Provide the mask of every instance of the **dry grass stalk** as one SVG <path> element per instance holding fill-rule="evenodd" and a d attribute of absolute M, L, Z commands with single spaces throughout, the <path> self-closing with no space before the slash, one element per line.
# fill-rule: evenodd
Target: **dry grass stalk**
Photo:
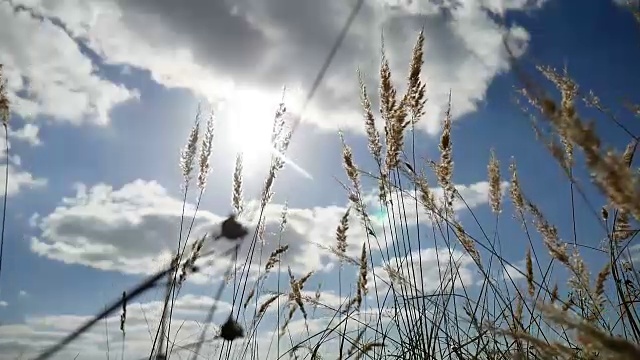
<path fill-rule="evenodd" d="M 200 109 L 198 109 L 198 113 L 194 124 L 189 134 L 187 143 L 181 153 L 180 162 L 180 166 L 185 185 L 189 183 L 191 179 L 191 175 L 193 170 L 193 165 L 196 154 L 199 135 L 200 121 Z"/>
<path fill-rule="evenodd" d="M 342 263 L 347 247 L 347 232 L 349 228 L 349 216 L 350 208 L 347 209 L 342 217 L 341 216 L 340 223 L 336 230 L 336 251 L 343 256 L 340 257 Z"/>
<path fill-rule="evenodd" d="M 0 120 L 4 126 L 7 126 L 9 120 L 10 114 L 10 102 L 8 96 L 6 79 L 5 81 L 3 70 L 3 64 L 0 64 Z"/>
<path fill-rule="evenodd" d="M 477 265 L 481 265 L 481 260 L 480 255 L 477 249 L 473 240 L 467 234 L 462 226 L 457 220 L 453 220 L 453 224 L 454 230 L 457 236 L 459 241 L 465 250 L 471 257 Z"/>
<path fill-rule="evenodd" d="M 529 296 L 533 297 L 535 292 L 535 286 L 533 278 L 533 268 L 532 261 L 531 248 L 527 248 L 526 257 L 525 256 L 526 266 L 526 275 L 528 287 L 528 290 Z"/>
<path fill-rule="evenodd" d="M 251 300 L 255 296 L 256 286 L 257 288 L 257 283 L 253 286 L 251 287 L 250 292 L 249 292 L 243 305 L 243 307 L 245 310 L 248 306 Z"/>
<path fill-rule="evenodd" d="M 362 337 L 365 333 L 366 332 L 366 328 L 362 328 L 364 329 L 361 329 L 353 340 L 350 340 L 351 344 L 351 345 L 347 352 L 347 358 L 349 358 L 358 348 L 358 346 Z"/>
<path fill-rule="evenodd" d="M 489 194 L 490 205 L 493 212 L 497 214 L 501 212 L 501 199 L 502 195 L 500 185 L 500 172 L 499 163 L 496 157 L 493 149 L 492 148 L 489 163 L 487 167 L 488 171 L 488 176 L 490 189 Z"/>
<path fill-rule="evenodd" d="M 593 319 L 601 315 L 604 310 L 604 305 L 606 300 L 604 295 L 605 289 L 605 284 L 607 279 L 611 272 L 610 264 L 606 264 L 603 268 L 598 274 L 595 285 L 593 291 L 593 297 L 595 302 L 593 312 Z"/>
<path fill-rule="evenodd" d="M 265 265 L 265 272 L 268 273 L 280 260 L 280 256 L 286 252 L 288 250 L 289 246 L 287 245 L 283 245 L 274 250 L 270 255 Z"/>
<path fill-rule="evenodd" d="M 367 353 L 375 348 L 380 347 L 384 347 L 384 343 L 374 342 L 371 342 L 364 344 L 362 348 L 358 353 L 355 358 L 355 360 L 359 360 L 363 358 Z"/>
<path fill-rule="evenodd" d="M 448 206 L 452 200 L 455 192 L 455 188 L 452 179 L 454 163 L 452 157 L 452 151 L 451 128 L 452 123 L 451 112 L 451 100 L 449 97 L 449 102 L 443 124 L 443 131 L 440 140 L 439 148 L 440 152 L 440 160 L 436 172 L 438 180 L 444 191 L 445 208 L 448 213 L 452 211 L 451 206 Z"/>
<path fill-rule="evenodd" d="M 379 166 L 382 166 L 382 146 L 380 140 L 380 135 L 377 129 L 370 99 L 367 92 L 365 85 L 362 78 L 362 74 L 358 70 L 358 76 L 360 87 L 361 105 L 364 111 L 365 125 L 365 129 L 367 134 L 368 144 L 368 148 L 370 152 Z"/>
<path fill-rule="evenodd" d="M 631 167 L 635 151 L 638 145 L 638 141 L 634 139 L 626 146 L 626 147 L 624 152 L 622 156 L 622 159 L 624 163 L 627 167 Z"/>
<path fill-rule="evenodd" d="M 279 230 L 281 234 L 283 234 L 286 228 L 288 220 L 288 203 L 286 200 L 285 202 L 282 209 L 279 226 Z"/>
<path fill-rule="evenodd" d="M 361 105 L 364 111 L 365 126 L 368 142 L 368 148 L 379 168 L 382 169 L 383 164 L 382 155 L 382 146 L 379 132 L 376 126 L 375 119 L 372 109 L 371 102 L 362 78 L 362 74 L 358 70 L 358 76 L 360 85 Z M 388 186 L 388 174 L 384 171 L 380 171 L 380 178 L 378 182 L 379 186 L 379 197 L 382 202 L 385 203 Z"/>
<path fill-rule="evenodd" d="M 368 274 L 367 257 L 366 243 L 363 243 L 362 248 L 360 260 L 359 275 L 357 283 L 357 288 L 355 300 L 356 309 L 360 309 L 363 297 L 368 293 L 367 287 L 368 283 L 367 274 Z"/>
<path fill-rule="evenodd" d="M 540 307 L 547 318 L 556 323 L 577 330 L 578 334 L 577 339 L 582 345 L 590 350 L 596 350 L 600 352 L 601 356 L 612 359 L 633 360 L 640 358 L 640 347 L 622 338 L 614 337 L 597 328 L 583 319 L 576 318 L 552 306 L 541 304 Z"/>
<path fill-rule="evenodd" d="M 567 252 L 566 244 L 562 243 L 559 238 L 556 227 L 551 225 L 535 205 L 527 200 L 527 207 L 529 211 L 534 217 L 534 224 L 537 230 L 543 236 L 543 241 L 551 256 L 571 269 L 571 265 L 569 261 L 569 256 Z"/>
<path fill-rule="evenodd" d="M 314 272 L 310 272 L 299 280 L 296 280 L 292 273 L 290 268 L 288 268 L 288 271 L 290 279 L 290 286 L 289 301 L 294 303 L 300 310 L 306 322 L 308 316 L 303 302 L 303 297 L 301 292 L 306 282 Z"/>
<path fill-rule="evenodd" d="M 214 116 L 211 112 L 207 121 L 204 138 L 203 137 L 200 149 L 199 163 L 200 169 L 197 181 L 198 186 L 203 192 L 206 187 L 208 176 L 210 172 L 210 159 L 212 152 L 213 148 L 214 126 Z"/>
<path fill-rule="evenodd" d="M 517 215 L 523 223 L 524 221 L 525 201 L 522 192 L 517 173 L 517 169 L 515 161 L 513 158 L 509 167 L 511 174 L 511 179 L 509 188 L 509 192 L 511 200 L 514 206 L 517 211 Z"/>
<path fill-rule="evenodd" d="M 243 179 L 243 157 L 241 152 L 236 155 L 235 166 L 233 175 L 232 198 L 232 206 L 236 215 L 240 215 L 243 210 L 243 185 L 242 187 Z"/>
<path fill-rule="evenodd" d="M 422 83 L 420 75 L 424 61 L 423 59 L 424 55 L 424 36 L 423 31 L 421 31 L 414 46 L 412 53 L 412 57 L 409 69 L 407 93 L 403 99 L 403 102 L 409 110 L 411 117 L 411 123 L 413 127 L 421 118 L 424 114 L 424 107 L 426 100 L 426 85 Z"/>
<path fill-rule="evenodd" d="M 281 295 L 279 294 L 274 294 L 262 303 L 259 307 L 257 312 L 256 317 L 261 317 L 265 313 L 269 306 L 275 302 Z"/>
<path fill-rule="evenodd" d="M 277 154 L 285 154 L 289 146 L 292 134 L 292 130 L 288 128 L 284 125 L 286 112 L 287 111 L 284 103 L 280 103 L 278 108 L 275 113 L 274 120 L 274 124 L 272 134 L 272 144 Z M 271 159 L 271 163 L 268 175 L 265 180 L 261 196 L 261 207 L 264 208 L 271 200 L 274 194 L 273 191 L 273 187 L 277 174 L 284 166 L 285 162 L 282 156 L 273 154 Z"/>
<path fill-rule="evenodd" d="M 194 242 L 191 247 L 191 251 L 189 256 L 185 262 L 182 265 L 181 273 L 178 282 L 178 288 L 181 288 L 185 281 L 189 273 L 194 272 L 198 269 L 195 264 L 200 256 L 203 245 L 206 238 L 206 234 L 204 236 Z"/>
<path fill-rule="evenodd" d="M 614 241 L 620 242 L 626 240 L 630 238 L 634 235 L 636 231 L 632 229 L 630 222 L 629 215 L 626 211 L 622 210 L 618 212 L 618 215 L 615 219 L 613 229 L 612 237 Z"/>
<path fill-rule="evenodd" d="M 397 268 L 393 268 L 390 264 L 384 264 L 383 269 L 387 274 L 391 283 L 391 286 L 396 285 L 400 285 L 401 289 L 403 287 L 410 288 L 413 293 L 421 295 L 422 293 L 418 288 L 415 283 L 408 280 Z"/>
<path fill-rule="evenodd" d="M 550 68 L 540 68 L 543 74 L 551 80 L 561 92 L 562 98 L 561 107 L 556 106 L 553 100 L 546 98 L 540 101 L 543 113 L 559 134 L 563 134 L 572 143 L 580 147 L 584 154 L 587 167 L 592 173 L 594 182 L 616 207 L 628 212 L 636 219 L 640 219 L 640 189 L 638 176 L 627 166 L 623 157 L 610 150 L 606 151 L 601 151 L 601 141 L 594 129 L 593 123 L 584 124 L 579 117 L 574 106 L 573 101 L 576 85 L 566 74 L 560 75 Z"/>

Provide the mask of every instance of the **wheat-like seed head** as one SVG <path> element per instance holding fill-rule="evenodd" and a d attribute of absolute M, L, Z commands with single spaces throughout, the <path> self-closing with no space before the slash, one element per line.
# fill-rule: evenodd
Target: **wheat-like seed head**
<path fill-rule="evenodd" d="M 457 220 L 453 220 L 454 230 L 457 236 L 459 241 L 465 250 L 478 265 L 482 264 L 481 263 L 480 255 L 476 247 L 474 242 L 465 231 L 463 227 Z"/>
<path fill-rule="evenodd" d="M 234 210 L 236 215 L 240 215 L 243 210 L 243 185 L 242 187 L 243 179 L 243 160 L 242 153 L 238 153 L 236 156 L 235 165 L 233 176 L 232 197 L 232 206 Z"/>
<path fill-rule="evenodd" d="M 265 302 L 260 305 L 256 315 L 256 317 L 261 317 L 266 311 L 271 304 L 280 297 L 280 294 L 274 294 L 266 300 L 265 301 Z"/>
<path fill-rule="evenodd" d="M 631 167 L 635 151 L 638 145 L 638 141 L 634 139 L 626 146 L 626 147 L 624 152 L 622 156 L 622 160 L 624 164 L 628 167 Z"/>
<path fill-rule="evenodd" d="M 254 297 L 257 284 L 254 284 L 253 288 L 252 286 L 247 296 L 245 301 L 243 307 L 245 310 L 247 308 L 251 300 Z"/>
<path fill-rule="evenodd" d="M 361 255 L 358 263 L 359 267 L 359 271 L 358 275 L 356 293 L 349 303 L 346 305 L 345 311 L 349 309 L 351 306 L 355 305 L 355 309 L 359 312 L 363 298 L 368 292 L 367 286 L 368 282 L 368 274 L 366 242 L 364 242 L 362 246 Z"/>
<path fill-rule="evenodd" d="M 526 262 L 526 279 L 527 277 L 528 290 L 529 296 L 533 297 L 535 292 L 535 287 L 533 277 L 533 268 L 532 261 L 531 248 L 527 248 L 526 257 L 525 256 Z"/>
<path fill-rule="evenodd" d="M 492 211 L 497 214 L 501 212 L 501 199 L 502 195 L 500 185 L 501 180 L 500 177 L 500 173 L 499 162 L 496 157 L 495 153 L 492 148 L 488 167 L 487 165 L 490 191 L 489 192 L 489 198 Z"/>
<path fill-rule="evenodd" d="M 342 263 L 347 247 L 347 232 L 349 228 L 349 216 L 350 208 L 347 209 L 342 217 L 341 216 L 340 223 L 336 230 L 336 250 L 342 255 L 340 258 Z"/>
<path fill-rule="evenodd" d="M 607 279 L 611 272 L 610 264 L 606 264 L 601 270 L 598 274 L 595 285 L 593 291 L 593 297 L 596 303 L 594 304 L 595 309 L 594 313 L 601 314 L 603 310 L 605 301 L 604 293 L 605 291 L 605 284 Z"/>
<path fill-rule="evenodd" d="M 615 219 L 612 236 L 613 240 L 620 242 L 628 239 L 632 237 L 635 233 L 631 226 L 628 212 L 624 211 L 625 210 L 620 210 L 616 218 Z"/>
<path fill-rule="evenodd" d="M 540 69 L 550 80 L 556 84 L 562 95 L 562 102 L 560 107 L 548 105 L 542 107 L 542 112 L 559 134 L 563 135 L 572 143 L 578 146 L 583 151 L 587 167 L 593 173 L 593 181 L 615 206 L 630 213 L 634 217 L 640 220 L 640 178 L 628 167 L 624 157 L 612 151 L 601 151 L 601 139 L 596 133 L 593 123 L 583 123 L 578 115 L 572 102 L 576 85 L 566 74 L 560 75 L 548 68 Z M 552 104 L 552 100 L 547 100 L 545 104 Z"/>
<path fill-rule="evenodd" d="M 538 232 L 542 235 L 544 244 L 545 244 L 551 256 L 569 268 L 571 268 L 571 265 L 569 261 L 569 256 L 567 253 L 566 244 L 562 243 L 559 238 L 556 227 L 549 224 L 544 216 L 535 205 L 527 201 L 527 207 L 529 211 L 534 217 L 534 224 Z"/>
<path fill-rule="evenodd" d="M 511 174 L 511 179 L 509 189 L 510 198 L 520 217 L 524 215 L 525 205 L 524 196 L 523 196 L 518 177 L 517 172 L 516 164 L 513 159 L 509 167 Z M 524 221 L 523 217 L 521 220 Z"/>
<path fill-rule="evenodd" d="M 411 114 L 411 122 L 414 127 L 424 114 L 424 107 L 426 100 L 425 94 L 426 92 L 426 85 L 422 83 L 420 75 L 424 61 L 423 59 L 424 53 L 423 49 L 424 45 L 424 36 L 423 31 L 421 31 L 413 48 L 412 57 L 409 69 L 408 83 L 407 92 L 402 102 L 408 107 Z"/>
<path fill-rule="evenodd" d="M 199 161 L 200 169 L 197 183 L 202 192 L 206 187 L 208 176 L 210 172 L 210 159 L 212 152 L 213 148 L 214 126 L 214 117 L 213 113 L 210 113 L 209 118 L 206 125 L 205 133 L 200 149 L 200 154 Z"/>
<path fill-rule="evenodd" d="M 436 170 L 439 183 L 445 191 L 445 196 L 452 196 L 454 191 L 454 186 L 452 181 L 453 169 L 454 165 L 452 157 L 452 151 L 451 128 L 452 123 L 451 112 L 451 102 L 449 99 L 449 104 L 444 118 L 442 136 L 441 134 L 439 147 L 440 153 L 440 161 Z"/>
<path fill-rule="evenodd" d="M 288 250 L 289 246 L 288 245 L 284 245 L 279 247 L 271 253 L 265 265 L 265 272 L 269 272 L 279 261 L 280 256 Z"/>
<path fill-rule="evenodd" d="M 199 135 L 200 109 L 198 109 L 198 113 L 194 124 L 189 134 L 187 143 L 181 153 L 180 162 L 180 167 L 182 171 L 182 175 L 184 180 L 185 186 L 190 182 L 193 169 L 193 164 L 196 154 Z"/>
<path fill-rule="evenodd" d="M 380 134 L 376 127 L 375 120 L 370 99 L 360 71 L 358 69 L 358 78 L 360 86 L 361 105 L 364 111 L 365 125 L 368 141 L 368 148 L 379 166 L 382 164 L 382 152 L 381 154 L 382 146 L 380 140 Z"/>

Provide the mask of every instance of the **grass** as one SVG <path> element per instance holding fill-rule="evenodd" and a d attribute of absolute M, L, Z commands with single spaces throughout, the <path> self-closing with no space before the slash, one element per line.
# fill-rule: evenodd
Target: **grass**
<path fill-rule="evenodd" d="M 242 154 L 236 156 L 232 192 L 233 215 L 220 225 L 218 232 L 192 241 L 191 234 L 196 215 L 182 216 L 174 258 L 166 267 L 128 291 L 85 324 L 37 356 L 38 360 L 48 359 L 102 320 L 115 313 L 120 317 L 122 359 L 125 355 L 128 303 L 151 289 L 164 288 L 163 304 L 148 353 L 150 359 L 184 358 L 265 358 L 264 335 L 271 334 L 276 358 L 403 359 L 640 359 L 639 277 L 630 254 L 640 218 L 640 183 L 633 163 L 639 136 L 631 133 L 604 107 L 593 93 L 583 94 L 568 73 L 541 66 L 537 70 L 555 87 L 555 95 L 550 95 L 546 84 L 539 84 L 512 58 L 512 67 L 521 81 L 520 102 L 540 143 L 550 152 L 569 184 L 573 241 L 566 242 L 521 185 L 515 160 L 509 164 L 506 178 L 493 149 L 488 155 L 487 176 L 492 221 L 483 224 L 454 183 L 452 120 L 447 110 L 439 143 L 440 159 L 418 160 L 414 128 L 424 116 L 426 85 L 421 78 L 424 36 L 420 33 L 413 50 L 404 94 L 399 95 L 384 51 L 380 68 L 379 117 L 373 109 L 369 89 L 360 81 L 363 120 L 374 169 L 359 168 L 349 145 L 343 140 L 342 159 L 347 181 L 343 184 L 350 206 L 336 225 L 334 246 L 317 250 L 330 252 L 338 263 L 338 302 L 323 299 L 320 286 L 310 291 L 315 272 L 296 277 L 282 258 L 290 248 L 284 235 L 289 215 L 285 205 L 277 234 L 269 240 L 279 243 L 264 265 L 252 261 L 264 251 L 266 215 L 278 173 L 286 165 L 281 156 L 272 156 L 259 202 L 255 231 L 251 232 L 242 224 L 246 209 L 243 195 Z M 213 295 L 217 301 L 228 287 L 232 292 L 232 310 L 223 324 L 211 324 L 218 305 L 215 301 L 209 308 L 196 341 L 178 345 L 175 338 L 181 327 L 172 314 L 184 282 L 212 259 L 227 262 L 224 278 Z M 207 185 L 216 117 L 209 115 L 201 138 L 202 114 L 200 110 L 180 159 L 184 185 L 184 205 L 190 190 L 197 193 L 196 213 Z M 607 236 L 598 252 L 605 266 L 592 270 L 580 252 L 586 247 L 576 240 L 575 198 L 583 198 L 600 217 Z M 581 117 L 578 99 L 599 112 L 605 120 L 627 132 L 630 144 L 622 154 L 605 148 L 595 129 Z M 511 219 L 519 224 L 528 243 L 521 268 L 502 256 L 504 246 L 497 230 L 500 223 Z M 276 152 L 285 155 L 296 126 L 285 122 L 285 103 L 279 105 L 273 121 L 272 143 Z M 236 241 L 227 253 L 203 252 L 204 242 L 224 238 Z M 350 229 L 364 229 L 357 257 L 349 246 Z M 588 198 L 583 186 L 591 181 L 607 202 Z M 455 213 L 461 208 L 469 212 L 476 223 L 463 225 Z M 421 277 L 430 271 L 436 272 L 439 282 L 426 285 Z M 292 333 L 290 326 L 295 318 L 303 320 L 305 330 Z M 471 285 L 467 272 L 469 268 L 481 275 L 481 282 Z M 592 176 L 585 180 L 575 176 L 577 167 L 587 168 Z M 9 104 L 2 87 L 0 111 L 8 115 Z M 263 323 L 268 310 L 276 308 L 275 322 Z M 422 268 L 428 257 L 435 257 L 437 269 Z M 377 184 L 375 195 L 363 192 L 364 184 Z M 238 258 L 240 246 L 249 249 L 247 259 Z M 203 346 L 216 341 L 218 347 L 206 354 Z M 514 214 L 505 214 L 506 193 Z M 638 105 L 631 105 L 630 114 L 639 117 Z M 371 209 L 382 208 L 381 216 Z M 209 339 L 211 325 L 215 336 Z"/>

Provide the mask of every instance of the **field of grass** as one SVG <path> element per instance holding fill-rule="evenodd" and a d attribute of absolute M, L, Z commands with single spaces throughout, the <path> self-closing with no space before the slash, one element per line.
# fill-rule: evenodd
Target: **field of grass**
<path fill-rule="evenodd" d="M 443 120 L 438 159 L 427 159 L 416 151 L 415 125 L 423 119 L 427 85 L 421 77 L 424 37 L 418 34 L 402 93 L 397 92 L 400 74 L 392 74 L 387 59 L 382 55 L 378 89 L 369 89 L 361 82 L 360 100 L 372 168 L 360 167 L 349 144 L 343 138 L 342 159 L 347 181 L 342 184 L 350 205 L 335 228 L 335 243 L 326 250 L 339 260 L 338 299 L 323 299 L 320 287 L 310 288 L 315 272 L 296 278 L 283 258 L 290 246 L 282 236 L 270 236 L 279 244 L 259 268 L 252 259 L 265 249 L 265 215 L 279 171 L 286 166 L 285 156 L 297 124 L 285 122 L 286 105 L 280 104 L 273 121 L 272 143 L 274 150 L 253 227 L 245 225 L 246 211 L 243 198 L 242 155 L 236 156 L 232 198 L 234 213 L 213 232 L 195 240 L 190 236 L 196 215 L 183 216 L 172 262 L 104 307 L 104 311 L 35 357 L 39 360 L 54 358 L 64 348 L 108 319 L 118 319 L 121 335 L 111 334 L 112 349 L 125 348 L 129 305 L 146 291 L 162 289 L 162 310 L 157 319 L 149 319 L 149 358 L 263 359 L 268 358 L 326 359 L 640 359 L 640 279 L 631 254 L 640 219 L 640 174 L 634 161 L 639 136 L 628 131 L 629 145 L 621 154 L 606 147 L 591 123 L 580 115 L 583 108 L 594 110 L 612 126 L 626 129 L 623 121 L 639 121 L 640 105 L 624 104 L 621 110 L 630 120 L 621 120 L 592 93 L 582 93 L 569 73 L 539 65 L 539 74 L 530 74 L 512 57 L 512 68 L 522 86 L 515 93 L 520 107 L 531 121 L 532 133 L 548 151 L 566 176 L 568 199 L 582 198 L 598 216 L 607 236 L 596 250 L 602 260 L 595 267 L 580 255 L 585 246 L 575 235 L 575 228 L 581 226 L 571 214 L 574 238 L 564 240 L 520 183 L 517 165 L 527 162 L 514 158 L 510 164 L 500 164 L 492 149 L 487 159 L 487 178 L 492 219 L 463 225 L 456 214 L 456 208 L 475 213 L 452 180 L 456 139 L 452 137 L 452 120 L 448 113 Z M 233 291 L 232 309 L 225 323 L 214 323 L 214 315 L 221 311 L 215 302 L 203 315 L 199 336 L 188 343 L 174 341 L 181 326 L 172 315 L 183 284 L 214 260 L 224 263 L 224 279 L 211 295 L 218 300 L 224 291 Z M 215 116 L 199 115 L 181 155 L 184 200 L 196 193 L 198 207 L 208 180 Z M 497 231 L 499 222 L 517 222 L 528 248 L 522 266 L 511 263 L 501 254 L 511 239 L 502 239 Z M 3 85 L 0 94 L 0 115 L 6 132 L 11 108 Z M 588 197 L 582 188 L 595 185 L 606 202 Z M 358 229 L 362 242 L 356 250 L 349 243 L 350 229 Z M 288 328 L 293 319 L 302 319 L 305 329 L 293 332 Z M 436 257 L 437 268 L 423 268 L 423 257 Z M 279 235 L 283 233 L 288 221 L 286 206 L 282 211 Z M 226 250 L 209 250 L 209 242 L 226 242 Z M 437 274 L 438 283 L 428 284 L 421 280 L 425 274 Z M 469 284 L 469 269 L 481 276 L 481 283 Z M 379 94 L 379 117 L 372 107 L 374 91 Z M 266 312 L 276 312 L 275 321 L 263 322 Z M 379 189 L 374 193 L 364 193 L 365 183 Z M 585 169 L 590 176 L 577 177 L 575 169 Z M 8 203 L 4 195 L 3 228 Z M 239 258 L 240 249 L 247 251 L 247 259 Z M 110 356 L 127 358 L 126 351 Z M 422 251 L 426 244 L 436 251 Z M 263 334 L 271 334 L 265 345 Z"/>

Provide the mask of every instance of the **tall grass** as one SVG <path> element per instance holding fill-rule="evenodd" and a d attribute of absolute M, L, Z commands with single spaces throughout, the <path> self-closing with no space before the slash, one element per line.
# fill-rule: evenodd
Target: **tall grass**
<path fill-rule="evenodd" d="M 574 239 L 567 241 L 521 185 L 516 160 L 501 165 L 494 149 L 487 153 L 488 202 L 493 215 L 489 223 L 483 223 L 452 180 L 455 172 L 451 109 L 456 94 L 450 94 L 449 107 L 443 119 L 438 159 L 424 159 L 416 151 L 416 126 L 423 120 L 427 86 L 422 77 L 424 35 L 420 32 L 412 52 L 405 92 L 400 95 L 383 47 L 378 91 L 380 108 L 374 111 L 370 91 L 360 77 L 360 99 L 373 169 L 359 167 L 351 147 L 342 138 L 342 162 L 348 181 L 343 185 L 350 205 L 336 225 L 335 245 L 317 249 L 332 254 L 338 264 L 338 305 L 324 300 L 319 285 L 315 292 L 309 290 L 315 271 L 297 277 L 282 259 L 290 247 L 284 235 L 288 220 L 287 206 L 283 209 L 277 234 L 265 238 L 265 212 L 273 197 L 274 181 L 285 163 L 281 155 L 286 153 L 296 125 L 285 122 L 286 107 L 280 103 L 275 113 L 271 139 L 274 152 L 260 197 L 254 231 L 250 235 L 241 223 L 244 210 L 242 154 L 236 156 L 231 199 L 234 214 L 221 224 L 219 233 L 192 240 L 190 236 L 209 174 L 214 132 L 214 115 L 207 120 L 204 138 L 200 139 L 201 114 L 200 110 L 180 160 L 184 184 L 183 213 L 174 258 L 164 269 L 130 290 L 85 325 L 40 355 L 39 360 L 48 358 L 106 316 L 120 309 L 123 355 L 128 301 L 157 286 L 165 286 L 164 306 L 148 358 L 163 359 L 176 356 L 205 357 L 202 351 L 217 303 L 208 310 L 197 341 L 177 349 L 170 336 L 175 300 L 189 275 L 198 271 L 205 258 L 231 259 L 214 298 L 219 301 L 224 288 L 231 287 L 232 310 L 227 321 L 216 328 L 216 341 L 222 343 L 206 358 L 235 359 L 274 357 L 360 359 L 640 359 L 639 278 L 630 254 L 640 218 L 640 179 L 633 162 L 639 138 L 606 108 L 594 93 L 583 94 L 568 73 L 541 66 L 537 69 L 549 83 L 541 85 L 511 56 L 512 66 L 521 84 L 520 102 L 541 145 L 547 149 L 567 179 Z M 599 250 L 603 266 L 592 270 L 581 252 L 588 245 L 580 243 L 575 234 L 580 225 L 575 213 L 577 196 L 598 216 L 607 236 Z M 629 146 L 622 152 L 606 149 L 599 134 L 581 115 L 579 99 L 629 136 Z M 506 220 L 518 223 L 527 242 L 522 267 L 505 257 L 498 225 Z M 224 237 L 238 240 L 227 254 L 203 253 L 203 242 Z M 196 214 L 185 215 L 187 194 L 195 180 L 197 191 Z M 365 229 L 357 249 L 350 249 L 349 229 L 359 227 Z M 265 264 L 255 262 L 265 248 L 265 241 L 278 242 Z M 290 326 L 296 317 L 304 322 L 304 330 L 291 333 Z M 276 321 L 263 324 L 266 312 L 275 306 Z M 590 198 L 584 187 L 590 181 L 600 193 Z M 462 208 L 473 221 L 463 225 L 457 213 Z M 592 176 L 584 180 L 578 177 L 576 168 L 586 168 Z M 469 280 L 469 267 L 480 276 L 480 281 Z M 422 277 L 437 273 L 436 282 L 426 283 Z M 638 105 L 629 105 L 630 115 L 638 117 Z M 248 250 L 246 259 L 238 258 L 240 246 Z M 505 194 L 514 213 L 505 213 Z M 266 284 L 271 278 L 277 289 L 269 290 Z M 363 190 L 374 183 L 375 195 Z M 8 109 L 8 103 L 2 100 L 0 110 Z M 271 335 L 267 351 L 262 343 Z M 556 89 L 554 95 L 547 90 L 550 84 Z M 501 169 L 508 167 L 508 181 Z M 199 176 L 193 176 L 198 160 Z M 431 260 L 436 269 L 425 268 Z"/>

